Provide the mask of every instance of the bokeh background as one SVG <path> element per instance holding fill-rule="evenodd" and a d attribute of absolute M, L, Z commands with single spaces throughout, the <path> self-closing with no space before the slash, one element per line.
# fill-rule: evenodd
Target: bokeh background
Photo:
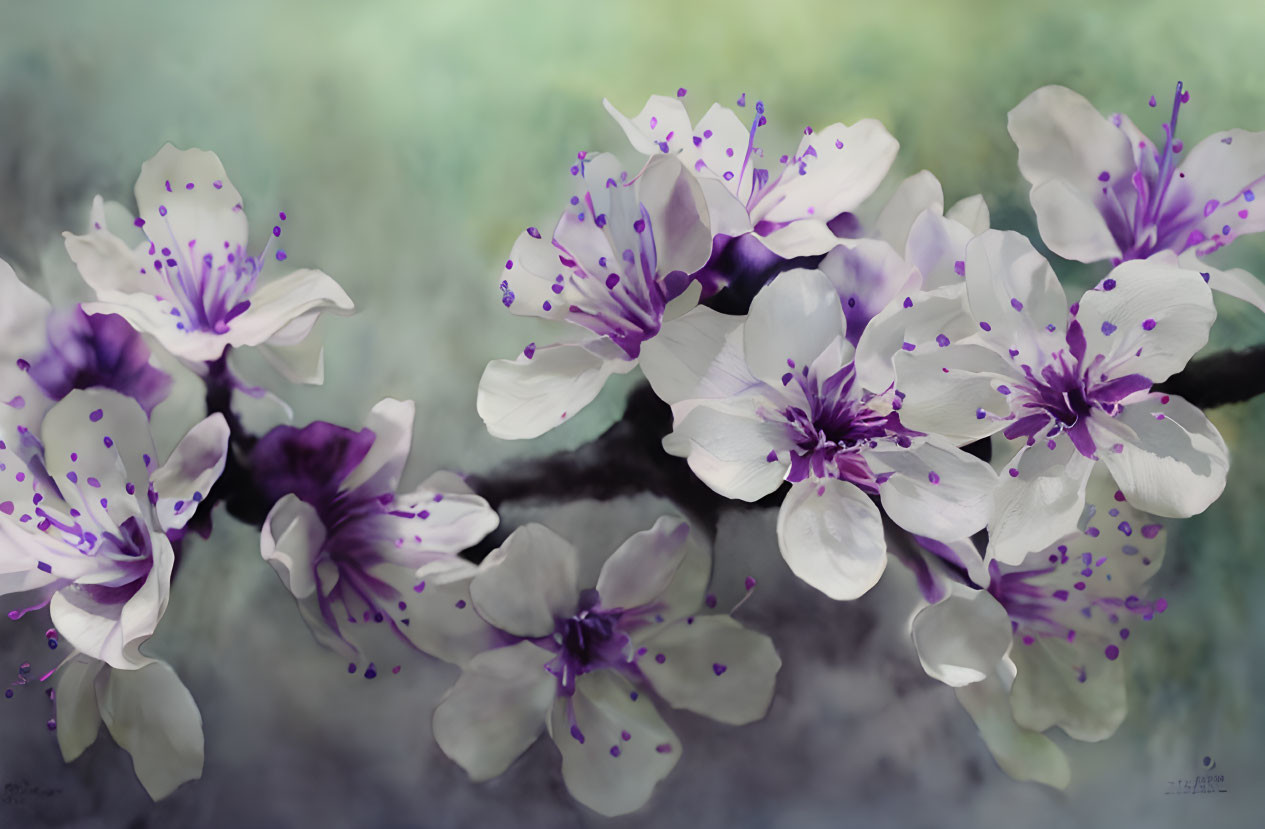
<path fill-rule="evenodd" d="M 59 303 L 82 297 L 58 234 L 83 228 L 94 193 L 129 204 L 138 166 L 165 142 L 216 150 L 224 161 L 261 239 L 277 210 L 286 210 L 289 263 L 323 268 L 346 286 L 361 313 L 328 325 L 325 387 L 276 387 L 302 421 L 321 418 L 354 426 L 386 394 L 418 401 L 417 441 L 406 484 L 442 467 L 478 472 L 585 443 L 616 420 L 633 377 L 614 383 L 576 420 L 537 441 L 510 444 L 487 437 L 473 407 L 482 366 L 548 334 L 539 323 L 507 316 L 499 301 L 498 271 L 522 226 L 550 224 L 562 208 L 567 166 L 578 149 L 626 150 L 601 98 L 635 113 L 648 95 L 688 87 L 691 112 L 747 94 L 765 100 L 771 124 L 764 143 L 777 154 L 794 145 L 803 126 L 879 117 L 903 145 L 890 183 L 926 167 L 940 177 L 949 200 L 982 192 L 998 226 L 1036 234 L 1004 114 L 1036 86 L 1061 82 L 1156 133 L 1165 107 L 1147 109 L 1150 94 L 1165 101 L 1178 79 L 1193 93 L 1180 127 L 1187 144 L 1218 128 L 1265 129 L 1265 64 L 1258 55 L 1265 14 L 1254 0 L 1224 0 L 1206 9 L 1175 0 L 1152 3 L 820 0 L 816 2 L 370 2 L 223 0 L 213 3 L 70 0 L 0 0 L 0 255 Z M 863 601 L 837 605 L 794 581 L 777 557 L 772 512 L 734 511 L 722 521 L 716 543 L 720 601 L 735 600 L 748 573 L 762 584 L 740 617 L 774 636 L 786 662 L 768 720 L 739 730 L 672 713 L 687 750 L 642 813 L 607 822 L 565 796 L 553 747 L 543 740 L 497 781 L 476 787 L 431 744 L 428 713 L 457 671 L 419 658 L 390 680 L 353 677 L 309 638 L 285 589 L 259 557 L 257 534 L 223 517 L 212 540 L 189 548 L 153 651 L 173 663 L 201 705 L 208 747 L 204 778 L 153 806 L 107 735 L 68 768 L 47 731 L 48 701 L 31 691 L 0 702 L 0 781 L 51 791 L 0 802 L 0 826 L 698 826 L 1257 826 L 1265 799 L 1261 785 L 1263 659 L 1265 399 L 1210 412 L 1234 451 L 1227 494 L 1203 516 L 1172 526 L 1169 556 L 1155 583 L 1170 609 L 1129 642 L 1129 717 L 1115 738 L 1093 746 L 1065 741 L 1074 778 L 1066 793 L 1012 781 L 997 769 L 950 690 L 924 677 L 906 635 L 917 594 L 898 565 Z M 599 557 L 671 505 L 641 498 L 615 502 L 517 505 L 504 511 L 506 524 L 543 519 Z M 1211 349 L 1265 342 L 1265 316 L 1221 298 Z M 0 677 L 43 650 L 40 619 L 0 625 Z M 167 446 L 198 414 L 197 388 L 187 385 L 154 416 Z M 1231 791 L 1217 795 L 1165 796 L 1169 780 L 1196 775 L 1209 755 Z M 1265 275 L 1265 237 L 1240 240 L 1221 259 Z M 1053 260 L 1072 295 L 1102 271 Z"/>

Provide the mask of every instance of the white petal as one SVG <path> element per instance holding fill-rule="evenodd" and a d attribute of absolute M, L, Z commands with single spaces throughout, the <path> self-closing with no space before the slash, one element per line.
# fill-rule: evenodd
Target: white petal
<path fill-rule="evenodd" d="M 1037 220 L 1041 239 L 1055 253 L 1065 258 L 1083 262 L 1092 262 L 1120 258 L 1121 251 L 1102 214 L 1098 209 L 1091 195 L 1077 188 L 1066 179 L 1056 178 L 1035 185 L 1031 190 L 1030 198 Z"/>
<path fill-rule="evenodd" d="M 53 625 L 77 650 L 121 670 L 132 670 L 149 664 L 154 661 L 140 652 L 140 647 L 151 636 L 166 610 L 175 555 L 165 534 L 155 533 L 150 535 L 154 559 L 149 573 L 136 593 L 122 605 L 97 602 L 89 593 L 74 584 L 53 594 L 49 607 Z"/>
<path fill-rule="evenodd" d="M 990 230 L 972 240 L 966 247 L 965 274 L 970 309 L 975 318 L 991 327 L 988 339 L 1020 350 L 1020 358 L 1036 359 L 1035 352 L 1049 353 L 1066 346 L 1064 337 L 1068 319 L 1068 302 L 1052 268 L 1025 237 L 1015 232 Z"/>
<path fill-rule="evenodd" d="M 921 664 L 928 675 L 950 686 L 959 687 L 983 681 L 992 675 L 998 663 L 1010 649 L 1013 641 L 1010 622 L 1007 612 L 991 594 L 984 590 L 954 592 L 945 600 L 922 609 L 913 619 L 911 633 Z"/>
<path fill-rule="evenodd" d="M 1055 437 L 1055 449 L 1048 449 L 1044 440 L 1022 448 L 1006 467 L 996 488 L 992 521 L 989 526 L 989 557 L 1006 564 L 1020 564 L 1029 553 L 1043 549 L 1063 536 L 1075 531 L 1085 503 L 1087 481 L 1095 463 L 1077 452 L 1065 432 Z"/>
<path fill-rule="evenodd" d="M 474 611 L 468 585 L 480 569 L 474 564 L 454 556 L 437 560 L 421 568 L 408 583 L 401 583 L 399 588 L 405 597 L 406 608 L 400 612 L 397 628 L 420 650 L 450 663 L 464 665 L 477 655 L 504 643 L 503 634 L 491 626 Z"/>
<path fill-rule="evenodd" d="M 108 389 L 94 388 L 73 391 L 49 410 L 42 427 L 46 467 L 70 505 L 100 521 L 119 527 L 129 518 L 147 516 L 149 504 L 146 499 L 150 480 L 150 469 L 157 462 L 147 416 L 134 399 Z M 142 526 L 149 526 L 148 519 L 141 518 Z"/>
<path fill-rule="evenodd" d="M 667 589 L 684 559 L 688 549 L 685 543 L 691 532 L 690 524 L 682 519 L 664 516 L 659 518 L 651 529 L 637 533 L 621 544 L 602 566 L 596 586 L 602 607 L 608 609 L 629 609 L 651 604 Z"/>
<path fill-rule="evenodd" d="M 714 103 L 694 127 L 694 135 L 701 141 L 697 146 L 697 160 L 688 163 L 701 177 L 714 176 L 710 181 L 718 184 L 733 196 L 732 203 L 738 205 L 749 230 L 750 224 L 745 207 L 750 198 L 754 182 L 755 162 L 747 153 L 752 140 L 751 129 L 743 123 L 732 109 Z M 691 149 L 687 147 L 682 159 L 689 159 Z M 713 230 L 717 233 L 724 232 L 713 221 Z"/>
<path fill-rule="evenodd" d="M 233 346 L 256 346 L 268 341 L 296 320 L 315 312 L 328 312 L 344 315 L 354 312 L 354 304 L 338 283 L 321 271 L 305 269 L 298 270 L 260 286 L 250 298 L 250 307 L 229 324 L 229 330 L 223 337 Z"/>
<path fill-rule="evenodd" d="M 581 803 L 607 817 L 633 812 L 648 801 L 655 785 L 673 769 L 680 755 L 680 743 L 644 694 L 632 699 L 632 685 L 608 669 L 582 675 L 578 680 L 576 694 L 571 698 L 577 727 L 583 736 L 583 742 L 573 736 L 567 714 L 567 699 L 557 698 L 550 719 L 550 732 L 562 756 L 562 774 L 569 792 Z"/>
<path fill-rule="evenodd" d="M 99 687 L 98 693 L 102 718 L 116 743 L 131 755 L 136 776 L 152 799 L 160 800 L 184 783 L 202 776 L 204 745 L 201 716 L 194 699 L 170 666 L 162 662 L 155 662 L 136 671 L 113 670 Z"/>
<path fill-rule="evenodd" d="M 1211 289 L 1248 302 L 1260 310 L 1265 311 L 1265 285 L 1256 277 L 1245 270 L 1239 268 L 1219 270 L 1200 263 L 1195 269 L 1209 274 L 1209 285 Z M 1189 263 L 1183 262 L 1183 267 L 1190 267 Z"/>
<path fill-rule="evenodd" d="M 829 279 L 821 271 L 797 269 L 781 273 L 754 297 L 744 328 L 744 355 L 752 374 L 763 382 L 775 388 L 781 388 L 781 379 L 788 371 L 810 365 L 833 341 L 846 334 L 844 317 L 839 297 Z"/>
<path fill-rule="evenodd" d="M 285 495 L 274 504 L 264 521 L 261 534 L 261 552 L 263 559 L 271 565 L 294 596 L 300 600 L 313 595 L 316 589 L 315 564 L 326 538 L 326 528 L 315 508 L 291 493 Z"/>
<path fill-rule="evenodd" d="M 940 215 L 933 210 L 926 210 L 914 220 L 903 251 L 905 259 L 922 274 L 922 289 L 929 291 L 949 286 L 962 286 L 964 282 L 964 268 L 966 246 L 976 233 L 954 220 Z"/>
<path fill-rule="evenodd" d="M 412 402 L 386 398 L 374 405 L 366 419 L 365 426 L 374 433 L 374 441 L 369 451 L 357 466 L 345 478 L 341 488 L 345 491 L 354 490 L 371 481 L 370 491 L 380 493 L 393 492 L 397 486 L 407 460 L 411 446 L 416 405 Z"/>
<path fill-rule="evenodd" d="M 791 259 L 803 256 L 817 256 L 825 253 L 840 243 L 841 239 L 832 232 L 825 220 L 806 218 L 769 230 L 761 228 L 757 231 L 759 240 L 770 252 L 784 259 Z"/>
<path fill-rule="evenodd" d="M 111 670 L 102 662 L 79 655 L 65 664 L 57 673 L 56 700 L 57 739 L 64 761 L 68 763 L 79 757 L 97 738 L 101 722 L 95 686 L 96 677 L 102 669 Z"/>
<path fill-rule="evenodd" d="M 578 554 L 569 542 L 541 524 L 527 524 L 515 530 L 499 548 L 490 553 L 470 587 L 475 606 L 481 616 L 495 626 L 516 636 L 527 637 L 547 636 L 553 633 L 556 620 L 574 615 L 578 597 L 577 576 Z"/>
<path fill-rule="evenodd" d="M 1168 517 L 1187 517 L 1201 512 L 1220 496 L 1225 487 L 1229 458 L 1227 446 L 1215 427 L 1200 410 L 1180 397 L 1152 394 L 1145 400 L 1127 405 L 1117 419 L 1136 433 L 1136 440 L 1121 440 L 1115 447 L 1101 452 L 1105 463 L 1129 502 L 1139 509 Z"/>
<path fill-rule="evenodd" d="M 1072 645 L 1058 637 L 1038 637 L 1032 645 L 1017 645 L 1010 653 L 1018 671 L 1011 692 L 1011 703 L 1016 723 L 1038 732 L 1057 725 L 1075 740 L 1096 741 L 1112 736 L 1126 715 L 1126 699 L 1122 660 L 1107 660 L 1102 653 L 1102 640 L 1089 636 L 1078 636 L 1078 641 Z M 1083 667 L 1085 682 L 1079 681 Z"/>
<path fill-rule="evenodd" d="M 959 285 L 907 296 L 908 302 L 891 303 L 868 323 L 857 344 L 855 359 L 859 380 L 865 388 L 877 392 L 886 391 L 896 379 L 892 363 L 894 356 L 913 347 L 913 353 L 939 350 L 937 339 L 942 334 L 954 343 L 978 333 L 979 329 L 966 304 L 965 290 Z"/>
<path fill-rule="evenodd" d="M 457 492 L 444 487 L 456 476 L 438 473 L 412 492 L 398 495 L 389 514 L 382 519 L 383 532 L 387 538 L 394 540 L 394 548 L 384 556 L 390 560 L 398 557 L 400 564 L 409 563 L 408 555 L 413 551 L 432 556 L 437 553 L 455 554 L 472 547 L 498 526 L 500 518 L 484 498 L 470 493 L 462 482 Z"/>
<path fill-rule="evenodd" d="M 1010 416 L 1010 405 L 1006 397 L 995 389 L 1013 381 L 1014 368 L 990 348 L 972 344 L 953 345 L 941 349 L 934 343 L 913 352 L 898 352 L 894 362 L 897 388 L 905 394 L 900 411 L 901 423 L 911 429 L 940 435 L 959 445 L 978 439 L 998 431 L 1005 424 L 997 418 Z"/>
<path fill-rule="evenodd" d="M 603 99 L 603 105 L 620 126 L 635 150 L 645 155 L 654 155 L 664 151 L 660 145 L 660 141 L 668 144 L 667 152 L 673 153 L 682 151 L 690 145 L 693 135 L 689 118 L 683 103 L 678 99 L 665 96 L 652 95 L 639 114 L 631 119 L 623 115 L 609 100 Z"/>
<path fill-rule="evenodd" d="M 594 399 L 612 374 L 629 372 L 635 365 L 633 361 L 604 359 L 580 344 L 559 344 L 536 349 L 531 359 L 522 354 L 515 360 L 497 360 L 489 362 L 480 381 L 476 406 L 491 435 L 504 439 L 524 439 L 538 437 L 572 417 Z"/>
<path fill-rule="evenodd" d="M 881 449 L 863 450 L 863 454 L 876 474 L 893 473 L 879 488 L 882 505 L 894 522 L 910 532 L 936 539 L 964 538 L 983 528 L 990 518 L 993 492 L 998 482 L 996 474 L 989 464 L 956 448 L 941 437 L 930 435 L 911 449 Z"/>
<path fill-rule="evenodd" d="M 860 338 L 868 323 L 898 296 L 907 296 L 920 288 L 922 278 L 915 268 L 905 262 L 890 245 L 883 241 L 871 239 L 861 239 L 850 245 L 839 245 L 826 255 L 819 267 L 832 283 L 842 304 L 848 336 L 854 343 Z"/>
<path fill-rule="evenodd" d="M 155 295 L 102 290 L 98 292 L 99 301 L 81 304 L 86 314 L 115 314 L 123 318 L 138 331 L 151 335 L 170 353 L 183 360 L 193 363 L 202 363 L 220 358 L 229 343 L 225 336 L 206 331 L 194 331 L 176 326 L 183 325 L 180 318 L 171 314 L 172 304 L 158 299 Z"/>
<path fill-rule="evenodd" d="M 2 347 L 4 356 L 25 357 L 30 361 L 47 347 L 46 322 L 51 309 L 47 300 L 23 283 L 8 263 L 0 258 L 0 331 L 5 331 Z M 4 394 L 5 399 L 9 399 L 10 395 Z"/>
<path fill-rule="evenodd" d="M 86 283 L 96 292 L 109 291 L 131 293 L 157 294 L 162 292 L 164 285 L 161 279 L 153 270 L 148 261 L 142 259 L 116 236 L 106 231 L 93 231 L 83 235 L 76 235 L 66 230 L 63 235 L 67 252 Z"/>
<path fill-rule="evenodd" d="M 1102 369 L 1114 377 L 1127 373 L 1140 373 L 1158 383 L 1184 368 L 1192 356 L 1207 343 L 1210 329 L 1216 315 L 1209 287 L 1197 272 L 1178 269 L 1160 261 L 1152 259 L 1126 262 L 1115 268 L 1097 289 L 1086 292 L 1080 301 L 1077 317 L 1085 333 L 1087 361 L 1097 354 L 1108 355 L 1108 364 Z M 1112 281 L 1116 284 L 1110 291 L 1102 288 Z"/>
<path fill-rule="evenodd" d="M 441 750 L 478 782 L 497 777 L 537 739 L 544 727 L 556 694 L 556 678 L 543 667 L 553 658 L 552 654 L 527 641 L 512 646 L 491 650 L 477 656 L 466 665 L 459 679 L 446 694 L 434 711 L 432 725 L 434 737 Z"/>
<path fill-rule="evenodd" d="M 657 336 L 643 343 L 639 363 L 644 374 L 657 395 L 671 405 L 690 398 L 724 398 L 740 395 L 759 384 L 746 366 L 742 348 L 742 317 L 722 314 L 704 306 L 699 306 L 675 320 L 665 322 Z"/>
<path fill-rule="evenodd" d="M 1194 146 L 1179 167 L 1179 176 L 1174 177 L 1172 198 L 1187 198 L 1194 209 L 1204 213 L 1203 229 L 1208 237 L 1220 232 L 1223 225 L 1230 224 L 1236 234 L 1257 232 L 1262 229 L 1262 214 L 1242 198 L 1244 191 L 1257 186 L 1265 174 L 1265 132 L 1250 132 L 1239 128 L 1211 134 Z M 1222 209 L 1209 211 L 1206 206 L 1211 199 L 1219 203 Z M 1237 216 L 1239 209 L 1248 209 L 1248 217 Z"/>
<path fill-rule="evenodd" d="M 725 497 L 754 502 L 778 488 L 786 473 L 787 465 L 776 458 L 776 450 L 788 448 L 793 444 L 784 424 L 766 422 L 759 412 L 772 407 L 762 399 L 748 397 L 725 401 L 705 401 L 689 410 L 663 442 L 668 453 L 686 457 L 692 471 L 711 488 Z"/>
<path fill-rule="evenodd" d="M 874 235 L 898 251 L 904 251 L 913 222 L 925 211 L 930 210 L 936 214 L 943 214 L 944 196 L 940 182 L 930 171 L 924 170 L 903 180 L 881 211 L 875 223 Z"/>
<path fill-rule="evenodd" d="M 747 629 L 727 615 L 693 617 L 689 622 L 679 621 L 642 643 L 648 650 L 648 655 L 638 661 L 638 666 L 660 696 L 675 708 L 683 708 L 727 724 L 742 725 L 761 719 L 767 711 L 773 697 L 776 676 L 782 663 L 769 637 Z M 661 664 L 657 659 L 659 653 L 666 657 Z"/>
<path fill-rule="evenodd" d="M 867 496 L 851 483 L 833 479 L 819 480 L 808 479 L 793 485 L 779 511 L 777 530 L 780 551 L 790 568 L 800 579 L 834 599 L 841 600 L 855 599 L 867 592 L 880 579 L 887 562 L 886 545 L 879 510 Z"/>
<path fill-rule="evenodd" d="M 666 324 L 676 320 L 698 306 L 702 291 L 702 284 L 697 280 L 692 280 L 685 289 L 666 304 L 662 316 L 662 322 Z"/>
<path fill-rule="evenodd" d="M 216 413 L 199 422 L 185 435 L 164 464 L 153 473 L 151 481 L 158 498 L 155 509 L 162 527 L 167 530 L 182 528 L 196 511 L 198 504 L 222 474 L 227 458 L 229 435 L 229 427 L 223 415 Z"/>
<path fill-rule="evenodd" d="M 226 241 L 230 249 L 247 245 L 247 224 L 239 193 L 229 180 L 216 153 L 196 149 L 180 150 L 167 143 L 150 159 L 143 164 L 135 188 L 136 200 L 146 235 L 160 247 L 167 246 L 183 251 L 192 240 L 204 250 L 221 248 Z"/>
<path fill-rule="evenodd" d="M 1128 138 L 1105 118 L 1081 95 L 1061 86 L 1047 86 L 1034 91 L 1008 114 L 1008 129 L 1019 151 L 1020 172 L 1034 186 L 1055 178 L 1066 179 L 1074 188 L 1093 195 L 1101 186 L 1098 176 L 1106 171 L 1113 180 L 1132 173 L 1134 166 Z"/>
<path fill-rule="evenodd" d="M 945 211 L 945 217 L 967 229 L 972 236 L 982 233 L 990 227 L 990 211 L 981 194 L 964 197 Z"/>
<path fill-rule="evenodd" d="M 1038 782 L 1060 789 L 1066 788 L 1070 780 L 1070 770 L 1067 758 L 1057 745 L 1041 733 L 1020 728 L 1011 713 L 1008 693 L 999 679 L 994 676 L 981 682 L 958 688 L 955 693 L 976 724 L 985 742 L 1002 770 L 1017 780 Z"/>
<path fill-rule="evenodd" d="M 650 216 L 658 274 L 662 277 L 677 271 L 692 274 L 706 264 L 712 252 L 712 234 L 707 203 L 699 182 L 675 157 L 658 155 L 651 158 L 637 180 L 637 194 L 643 208 Z"/>
<path fill-rule="evenodd" d="M 795 156 L 801 163 L 792 162 L 752 211 L 753 220 L 773 223 L 794 222 L 811 215 L 824 222 L 856 207 L 875 190 L 886 174 L 900 146 L 879 121 L 864 119 L 851 126 L 836 123 L 803 138 Z"/>
<path fill-rule="evenodd" d="M 296 319 L 279 331 L 265 344 L 260 346 L 261 353 L 270 365 L 287 380 L 293 383 L 312 385 L 321 385 L 324 379 L 324 358 L 323 337 L 314 329 L 320 313 L 312 313 Z"/>

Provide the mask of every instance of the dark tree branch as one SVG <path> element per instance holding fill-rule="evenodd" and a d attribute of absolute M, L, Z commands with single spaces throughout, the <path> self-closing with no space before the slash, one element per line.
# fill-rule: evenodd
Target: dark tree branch
<path fill-rule="evenodd" d="M 1265 345 L 1257 345 L 1244 350 L 1224 351 L 1192 361 L 1183 371 L 1156 386 L 1154 390 L 1182 396 L 1194 405 L 1204 409 L 1246 401 L 1265 392 Z"/>

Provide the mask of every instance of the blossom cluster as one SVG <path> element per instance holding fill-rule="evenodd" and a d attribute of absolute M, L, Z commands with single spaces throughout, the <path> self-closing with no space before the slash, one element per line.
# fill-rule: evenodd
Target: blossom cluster
<path fill-rule="evenodd" d="M 1050 264 L 1022 234 L 995 228 L 980 195 L 946 206 L 940 182 L 925 170 L 897 184 L 883 205 L 872 204 L 898 154 L 898 141 L 875 119 L 804 130 L 797 147 L 775 150 L 764 102 L 713 105 L 696 121 L 678 95 L 652 97 L 634 118 L 605 105 L 629 141 L 618 153 L 579 152 L 569 172 L 575 191 L 554 225 L 524 230 L 490 288 L 509 313 L 563 322 L 572 335 L 489 363 L 478 386 L 477 411 L 494 437 L 529 440 L 563 424 L 596 398 L 609 377 L 639 370 L 670 416 L 661 463 L 677 463 L 724 500 L 776 505 L 777 550 L 797 578 L 835 600 L 858 600 L 883 577 L 890 554 L 914 572 L 922 602 L 911 622 L 910 656 L 956 693 L 1001 767 L 1014 777 L 1064 787 L 1072 772 L 1047 730 L 1090 741 L 1110 737 L 1125 716 L 1123 649 L 1135 628 L 1167 608 L 1146 586 L 1164 558 L 1164 521 L 1202 513 L 1226 487 L 1227 445 L 1200 409 L 1163 388 L 1209 340 L 1216 290 L 1265 310 L 1265 287 L 1246 271 L 1214 269 L 1202 257 L 1261 228 L 1253 189 L 1265 175 L 1265 133 L 1219 132 L 1184 153 L 1176 122 L 1190 95 L 1179 85 L 1161 143 L 1062 86 L 1039 89 L 1010 111 L 1009 125 L 1044 245 L 1059 256 L 1104 265 L 1098 284 L 1071 302 Z M 739 726 L 765 716 L 782 662 L 771 638 L 715 607 L 708 528 L 684 504 L 609 553 L 594 578 L 571 541 L 540 523 L 506 528 L 476 480 L 446 469 L 404 486 L 415 429 L 412 401 L 382 399 L 358 429 L 320 421 L 250 434 L 240 416 L 241 396 L 274 394 L 241 378 L 232 354 L 257 348 L 283 382 L 321 384 L 325 372 L 318 319 L 355 310 L 345 290 L 319 269 L 288 270 L 280 211 L 264 246 L 251 247 L 242 199 L 214 152 L 165 146 L 139 170 L 134 209 L 95 199 L 86 233 L 65 233 L 65 248 L 96 300 L 57 310 L 0 262 L 0 594 L 17 596 L 9 618 L 48 613 L 47 647 L 70 652 L 39 676 L 56 708 L 48 722 L 68 763 L 93 744 L 103 721 L 155 800 L 202 774 L 204 735 L 195 698 L 150 643 L 170 604 L 175 566 L 226 516 L 258 527 L 260 553 L 289 591 L 315 640 L 360 678 L 399 673 L 404 658 L 445 660 L 461 673 L 434 709 L 431 732 L 439 749 L 478 782 L 498 776 L 546 731 L 561 756 L 561 777 L 575 799 L 606 816 L 640 809 L 684 749 L 660 711 L 668 706 Z M 169 372 L 187 372 L 204 383 L 208 412 L 163 459 L 151 435 L 173 382 Z M 36 680 L 25 662 L 5 696 Z"/>

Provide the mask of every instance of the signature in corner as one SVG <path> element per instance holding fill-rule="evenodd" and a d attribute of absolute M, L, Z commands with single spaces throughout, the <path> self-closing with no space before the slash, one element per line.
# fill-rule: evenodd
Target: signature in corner
<path fill-rule="evenodd" d="M 32 785 L 26 778 L 21 780 L 6 782 L 0 792 L 0 805 L 12 806 L 21 805 L 32 799 L 48 799 L 60 795 L 62 790 L 57 788 L 51 788 Z"/>
<path fill-rule="evenodd" d="M 1164 794 L 1206 794 L 1225 793 L 1229 791 L 1224 773 L 1216 773 L 1216 762 L 1209 756 L 1204 756 L 1201 761 L 1202 773 L 1192 777 L 1187 777 L 1170 780 Z"/>

